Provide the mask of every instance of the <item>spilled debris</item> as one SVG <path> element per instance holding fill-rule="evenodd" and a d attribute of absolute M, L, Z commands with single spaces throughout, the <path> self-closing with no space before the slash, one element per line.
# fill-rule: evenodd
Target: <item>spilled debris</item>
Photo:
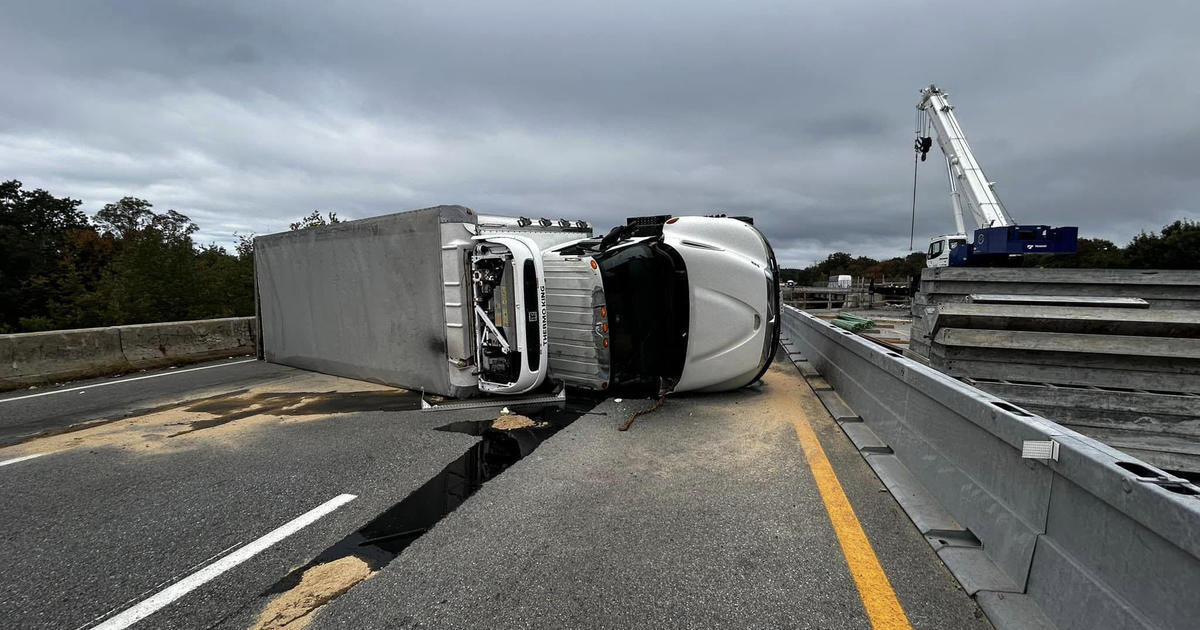
<path fill-rule="evenodd" d="M 273 423 L 322 419 L 348 413 L 371 411 L 403 411 L 420 409 L 421 393 L 319 374 L 306 374 L 281 382 L 138 410 L 110 418 L 104 418 L 55 428 L 0 444 L 0 452 L 9 457 L 50 450 L 113 448 L 146 453 L 195 446 L 195 435 L 211 436 L 212 441 L 238 444 L 242 433 Z"/>
<path fill-rule="evenodd" d="M 365 561 L 352 555 L 327 563 L 314 566 L 305 571 L 298 584 L 272 601 L 261 614 L 251 630 L 297 630 L 308 625 L 316 610 L 348 591 L 354 586 L 370 577 L 374 573 Z"/>
<path fill-rule="evenodd" d="M 517 414 L 509 414 L 507 415 L 502 415 L 492 422 L 492 429 L 503 431 L 533 427 L 538 423 L 526 416 Z"/>
<path fill-rule="evenodd" d="M 171 437 L 209 428 L 257 415 L 296 416 L 323 415 L 369 411 L 404 411 L 420 409 L 420 393 L 404 390 L 386 390 L 382 391 L 331 392 L 265 392 L 256 394 L 215 398 L 185 407 L 184 412 L 209 414 L 216 417 L 189 422 L 189 429 L 175 433 Z"/>

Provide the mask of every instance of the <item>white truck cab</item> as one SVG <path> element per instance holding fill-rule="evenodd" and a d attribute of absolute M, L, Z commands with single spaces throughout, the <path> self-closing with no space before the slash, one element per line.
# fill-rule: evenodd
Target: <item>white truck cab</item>
<path fill-rule="evenodd" d="M 927 252 L 926 264 L 926 268 L 945 267 L 950 265 L 950 256 L 951 252 L 954 248 L 967 243 L 967 239 L 966 234 L 958 234 L 940 235 L 931 239 Z"/>
<path fill-rule="evenodd" d="M 780 315 L 777 266 L 771 248 L 761 233 L 746 221 L 731 218 L 694 216 L 670 218 L 663 227 L 663 242 L 677 251 L 683 260 L 688 279 L 689 315 L 688 343 L 682 371 L 674 391 L 716 391 L 740 388 L 757 380 L 769 366 L 778 340 Z"/>
<path fill-rule="evenodd" d="M 768 242 L 748 220 L 724 217 L 658 217 L 635 217 L 602 238 L 583 239 L 554 248 L 544 255 L 549 306 L 550 377 L 578 387 L 601 390 L 611 388 L 642 393 L 728 390 L 748 385 L 762 376 L 773 357 L 779 334 L 779 270 Z"/>

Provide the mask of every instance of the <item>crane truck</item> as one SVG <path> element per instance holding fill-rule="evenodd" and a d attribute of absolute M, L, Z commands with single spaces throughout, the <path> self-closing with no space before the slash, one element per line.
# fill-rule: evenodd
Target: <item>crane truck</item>
<path fill-rule="evenodd" d="M 254 249 L 261 358 L 277 363 L 452 397 L 523 394 L 553 383 L 596 392 L 656 393 L 737 389 L 757 381 L 771 364 L 780 335 L 779 271 L 770 245 L 749 219 L 720 216 L 660 216 L 631 218 L 602 237 L 595 237 L 588 222 L 482 215 L 462 206 L 436 207 L 258 237 Z"/>
<path fill-rule="evenodd" d="M 1046 225 L 1017 225 L 995 192 L 995 184 L 987 179 L 972 151 L 944 91 L 931 84 L 922 90 L 917 106 L 918 116 L 914 149 L 923 162 L 932 145 L 931 129 L 936 135 L 938 144 L 944 154 L 950 189 L 956 232 L 932 238 L 927 251 L 926 267 L 963 266 L 1004 266 L 1018 264 L 1023 254 L 1075 253 L 1077 245 L 1077 227 L 1053 227 Z M 968 218 L 972 222 L 973 234 L 969 239 L 966 231 Z"/>

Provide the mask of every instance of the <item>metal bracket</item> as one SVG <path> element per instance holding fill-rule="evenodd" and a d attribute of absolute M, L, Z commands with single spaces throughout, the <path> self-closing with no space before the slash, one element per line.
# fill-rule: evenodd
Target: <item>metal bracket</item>
<path fill-rule="evenodd" d="M 431 404 L 425 401 L 422 394 L 422 404 L 421 411 L 431 412 L 436 411 L 491 408 L 498 407 L 509 407 L 521 405 L 544 404 L 565 404 L 567 399 L 565 387 L 555 394 L 546 396 L 524 397 L 499 396 L 492 398 L 484 398 L 471 400 L 453 401 L 436 404 Z"/>
<path fill-rule="evenodd" d="M 1021 458 L 1026 459 L 1051 460 L 1058 461 L 1060 444 L 1054 440 L 1037 441 L 1027 440 L 1022 443 Z"/>
<path fill-rule="evenodd" d="M 508 341 L 478 304 L 476 304 L 474 308 L 476 314 L 486 327 L 496 338 L 501 345 L 503 351 L 507 353 L 511 351 Z"/>

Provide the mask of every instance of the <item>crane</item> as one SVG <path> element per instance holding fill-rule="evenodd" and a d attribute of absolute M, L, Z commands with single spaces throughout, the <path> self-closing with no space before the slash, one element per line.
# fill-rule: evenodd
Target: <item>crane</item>
<path fill-rule="evenodd" d="M 988 180 L 972 151 L 944 91 L 931 84 L 922 90 L 917 106 L 918 113 L 915 146 L 916 153 L 923 162 L 932 145 L 931 131 L 935 134 L 945 159 L 956 232 L 931 238 L 925 265 L 929 267 L 956 266 L 999 266 L 1019 263 L 1022 254 L 1075 253 L 1077 237 L 1077 227 L 1052 227 L 1045 225 L 1017 225 L 995 192 L 994 183 Z M 971 240 L 967 237 L 968 218 L 974 231 Z"/>

